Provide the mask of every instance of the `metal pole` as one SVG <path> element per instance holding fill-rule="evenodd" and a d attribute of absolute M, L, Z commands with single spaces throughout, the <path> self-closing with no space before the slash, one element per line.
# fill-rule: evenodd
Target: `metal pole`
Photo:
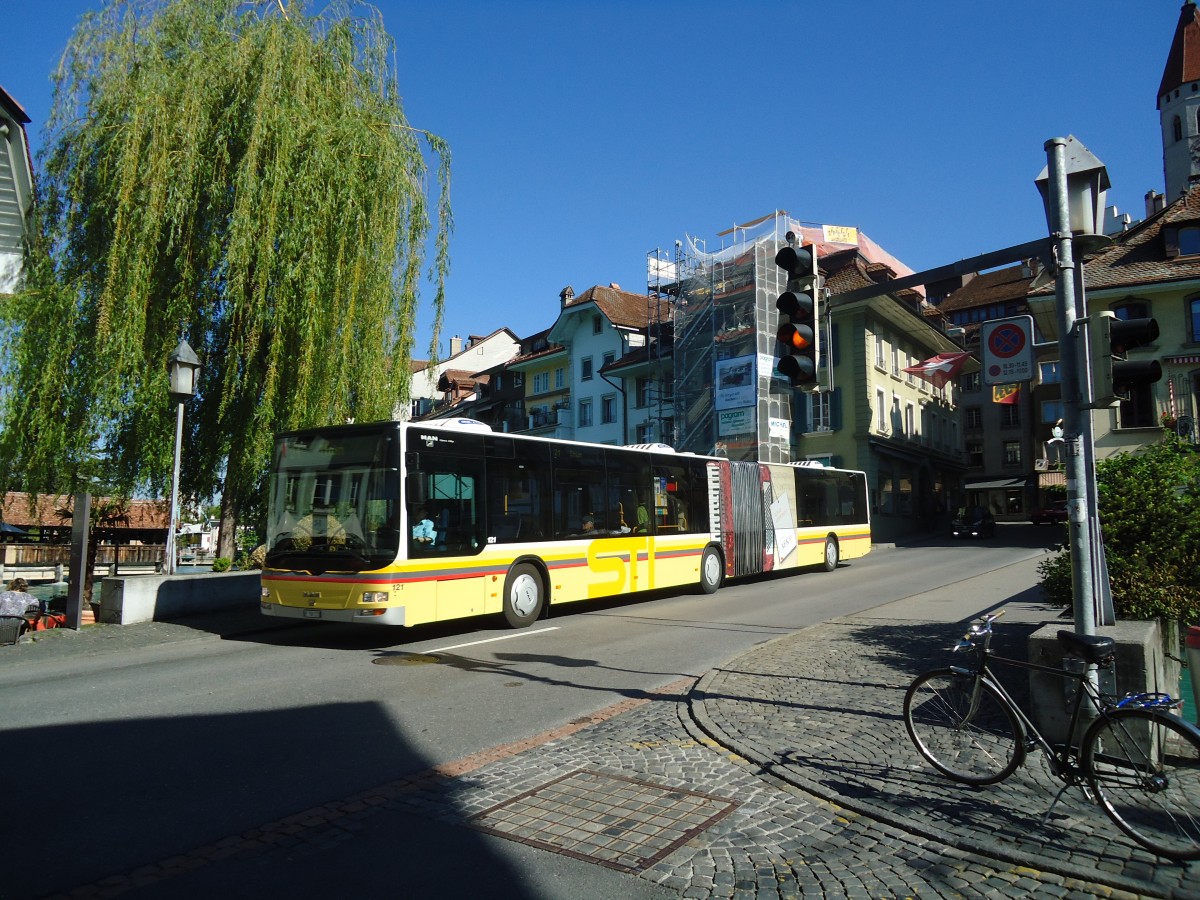
<path fill-rule="evenodd" d="M 170 516 L 166 540 L 164 573 L 170 575 L 175 573 L 175 538 L 176 522 L 178 518 L 178 490 L 184 410 L 184 404 L 181 398 L 178 403 L 171 493 Z"/>
<path fill-rule="evenodd" d="M 83 603 L 90 603 L 92 598 L 85 595 L 85 584 L 87 580 L 88 569 L 87 565 L 90 522 L 91 494 L 87 493 L 74 494 L 72 508 L 72 540 L 69 564 L 69 587 L 65 627 L 77 630 L 81 628 Z"/>
<path fill-rule="evenodd" d="M 1095 634 L 1093 574 L 1090 535 L 1090 516 L 1087 483 L 1089 476 L 1081 441 L 1084 430 L 1076 321 L 1075 278 L 1066 171 L 1066 138 L 1052 138 L 1044 144 L 1048 161 L 1051 238 L 1056 252 L 1056 302 L 1061 352 L 1060 358 L 1064 413 L 1069 540 L 1072 575 L 1072 593 L 1075 630 L 1082 634 Z"/>
<path fill-rule="evenodd" d="M 1098 490 L 1095 455 L 1091 361 L 1091 350 L 1087 330 L 1080 328 L 1078 336 L 1078 371 L 1080 379 L 1082 411 L 1081 416 L 1081 443 L 1087 476 L 1085 485 L 1088 501 L 1088 534 L 1091 557 L 1093 586 L 1093 621 L 1100 625 L 1115 625 L 1115 616 L 1099 517 Z M 1078 319 L 1088 315 L 1082 254 L 1076 269 L 1076 314 Z"/>

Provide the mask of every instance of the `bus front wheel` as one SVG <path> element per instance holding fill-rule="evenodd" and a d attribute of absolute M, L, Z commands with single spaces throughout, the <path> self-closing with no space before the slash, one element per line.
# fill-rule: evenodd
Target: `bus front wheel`
<path fill-rule="evenodd" d="M 723 575 L 723 566 L 720 554 L 713 547 L 707 547 L 703 552 L 700 569 L 700 575 L 699 590 L 705 594 L 712 594 L 721 586 Z"/>
<path fill-rule="evenodd" d="M 514 566 L 509 572 L 505 583 L 503 601 L 503 610 L 505 618 L 509 625 L 515 628 L 527 627 L 537 620 L 543 605 L 543 585 L 540 575 L 535 567 L 525 562 Z"/>
<path fill-rule="evenodd" d="M 836 570 L 839 562 L 839 549 L 836 539 L 831 536 L 826 539 L 824 553 L 824 570 L 830 572 Z"/>

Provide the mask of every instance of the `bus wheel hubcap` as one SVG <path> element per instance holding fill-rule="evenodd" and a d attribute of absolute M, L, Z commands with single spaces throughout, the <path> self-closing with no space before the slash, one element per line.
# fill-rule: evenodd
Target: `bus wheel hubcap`
<path fill-rule="evenodd" d="M 531 614 L 536 608 L 538 594 L 537 587 L 533 579 L 528 576 L 522 576 L 513 585 L 511 600 L 513 608 L 519 615 L 526 616 Z"/>

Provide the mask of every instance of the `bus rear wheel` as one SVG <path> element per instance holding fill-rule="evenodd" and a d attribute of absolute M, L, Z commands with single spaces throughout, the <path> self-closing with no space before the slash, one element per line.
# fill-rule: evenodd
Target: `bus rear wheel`
<path fill-rule="evenodd" d="M 712 594 L 720 587 L 723 577 L 723 567 L 720 554 L 712 547 L 707 547 L 703 552 L 701 561 L 699 589 L 702 594 Z"/>
<path fill-rule="evenodd" d="M 506 620 L 511 627 L 518 628 L 527 627 L 537 620 L 544 604 L 543 583 L 539 573 L 535 567 L 527 563 L 520 563 L 511 568 L 505 582 L 503 601 L 503 612 Z"/>

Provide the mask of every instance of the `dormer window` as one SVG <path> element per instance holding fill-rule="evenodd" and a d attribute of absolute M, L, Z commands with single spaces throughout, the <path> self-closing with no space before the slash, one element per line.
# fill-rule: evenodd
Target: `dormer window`
<path fill-rule="evenodd" d="M 1181 256 L 1189 256 L 1200 255 L 1200 222 L 1193 221 L 1163 226 L 1162 232 L 1165 254 L 1168 259 L 1174 259 Z"/>
<path fill-rule="evenodd" d="M 1185 256 L 1200 254 L 1200 226 L 1187 226 L 1179 229 L 1178 236 L 1178 240 L 1179 256 Z"/>

